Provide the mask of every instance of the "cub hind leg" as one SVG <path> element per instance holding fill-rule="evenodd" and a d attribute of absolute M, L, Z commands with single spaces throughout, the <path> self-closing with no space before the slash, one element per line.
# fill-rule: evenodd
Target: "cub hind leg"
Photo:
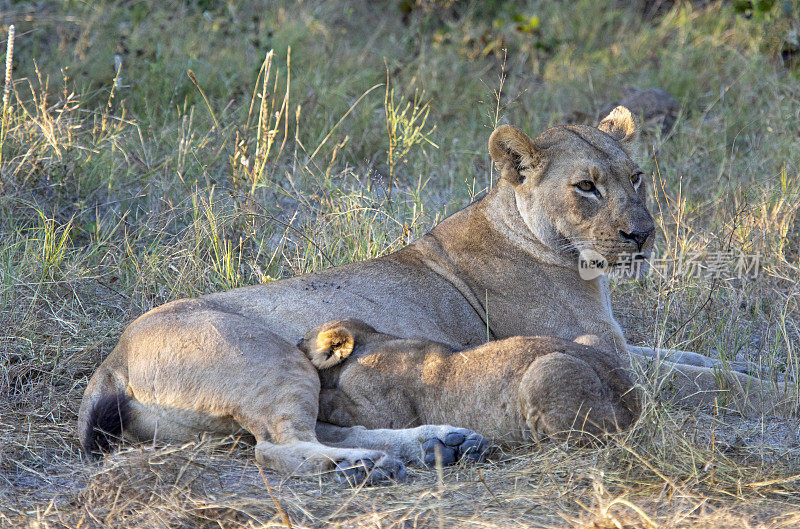
<path fill-rule="evenodd" d="M 520 383 L 520 399 L 527 426 L 535 439 L 544 436 L 555 438 L 577 437 L 581 440 L 587 440 L 629 427 L 637 418 L 638 412 L 618 391 L 601 378 L 592 366 L 581 358 L 560 352 L 555 352 L 541 356 L 530 364 Z"/>

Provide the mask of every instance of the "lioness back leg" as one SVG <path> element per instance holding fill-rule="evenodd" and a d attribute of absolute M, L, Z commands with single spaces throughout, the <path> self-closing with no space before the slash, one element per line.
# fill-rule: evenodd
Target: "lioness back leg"
<path fill-rule="evenodd" d="M 114 352 L 114 370 L 120 373 L 121 383 L 93 383 L 85 396 L 86 408 L 102 400 L 103 388 L 119 391 L 122 387 L 130 402 L 129 427 L 124 435 L 137 439 L 192 440 L 201 432 L 229 433 L 239 427 L 247 428 L 257 440 L 256 455 L 259 461 L 282 472 L 314 472 L 335 468 L 359 467 L 380 470 L 372 473 L 375 478 L 403 477 L 404 469 L 399 461 L 375 450 L 344 449 L 326 446 L 317 441 L 315 431 L 319 393 L 319 379 L 316 371 L 301 351 L 251 319 L 222 310 L 204 300 L 186 300 L 165 305 L 143 316 L 129 326 Z"/>
<path fill-rule="evenodd" d="M 580 358 L 555 351 L 538 358 L 530 364 L 520 384 L 520 393 L 526 424 L 536 439 L 540 435 L 559 438 L 576 435 L 581 438 L 584 432 L 592 437 L 626 428 L 636 419 L 635 414 L 624 404 L 622 400 L 588 363 Z"/>
<path fill-rule="evenodd" d="M 236 421 L 256 436 L 255 456 L 260 464 L 288 473 L 299 474 L 313 473 L 335 470 L 337 479 L 353 483 L 365 481 L 378 482 L 390 479 L 403 481 L 406 477 L 405 468 L 401 461 L 380 450 L 367 447 L 341 447 L 324 445 L 318 441 L 315 429 L 318 401 L 318 391 L 309 391 L 300 380 L 286 378 L 287 386 L 277 395 L 267 389 L 243 397 L 241 406 L 236 415 Z"/>
<path fill-rule="evenodd" d="M 223 340 L 220 346 L 224 351 L 204 351 L 204 360 L 212 371 L 214 383 L 209 385 L 208 390 L 213 392 L 213 397 L 237 423 L 252 433 L 256 439 L 255 456 L 260 463 L 286 473 L 314 473 L 335 469 L 337 478 L 347 481 L 363 481 L 378 482 L 388 479 L 405 480 L 405 469 L 402 463 L 380 451 L 364 449 L 346 449 L 323 445 L 317 440 L 315 431 L 320 386 L 316 370 L 301 351 L 256 322 L 235 314 L 221 313 L 213 326 L 214 336 Z"/>

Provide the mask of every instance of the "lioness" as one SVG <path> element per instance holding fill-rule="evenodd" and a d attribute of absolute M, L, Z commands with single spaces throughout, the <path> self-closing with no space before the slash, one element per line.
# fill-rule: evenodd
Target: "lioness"
<path fill-rule="evenodd" d="M 614 353 L 552 337 L 513 337 L 458 352 L 443 344 L 424 340 L 404 339 L 380 333 L 362 321 L 350 319 L 329 322 L 309 331 L 298 346 L 320 371 L 321 389 L 319 421 L 342 427 L 391 428 L 450 422 L 476 430 L 495 441 L 538 440 L 542 437 L 588 439 L 629 427 L 639 415 L 640 405 L 636 390 L 619 356 Z M 433 438 L 424 447 L 424 463 L 434 464 L 433 446 L 438 446 L 443 464 L 451 464 L 470 451 L 479 457 L 481 447 L 462 444 L 457 449 Z M 405 460 L 415 460 L 420 453 L 418 448 L 415 453 L 403 454 Z"/>
<path fill-rule="evenodd" d="M 606 276 L 583 280 L 578 270 L 578 251 L 592 249 L 613 265 L 621 254 L 639 251 L 647 256 L 653 245 L 654 222 L 645 205 L 645 177 L 631 157 L 639 132 L 630 111 L 619 106 L 596 127 L 561 126 L 548 129 L 533 140 L 511 125 L 498 128 L 489 139 L 489 151 L 502 176 L 485 196 L 447 218 L 425 235 L 393 254 L 312 274 L 169 303 L 145 313 L 128 326 L 115 348 L 89 381 L 79 412 L 78 428 L 83 447 L 94 451 L 103 440 L 97 427 L 116 435 L 128 421 L 123 435 L 136 439 L 187 439 L 201 430 L 228 431 L 241 426 L 256 434 L 256 459 L 281 471 L 317 470 L 371 459 L 384 474 L 396 475 L 403 466 L 395 457 L 364 446 L 415 447 L 454 431 L 450 426 L 359 432 L 357 445 L 332 447 L 323 443 L 347 437 L 348 431 L 317 424 L 320 383 L 316 369 L 295 345 L 309 329 L 334 319 L 359 318 L 385 334 L 433 340 L 459 349 L 513 336 L 551 336 L 568 340 L 591 334 L 593 346 L 625 355 L 627 343 L 612 313 Z M 696 402 L 712 402 L 721 390 L 714 369 L 681 365 L 672 384 L 677 396 Z M 735 373 L 718 375 L 729 395 L 745 399 L 756 410 L 777 405 L 776 394 L 756 379 Z"/>

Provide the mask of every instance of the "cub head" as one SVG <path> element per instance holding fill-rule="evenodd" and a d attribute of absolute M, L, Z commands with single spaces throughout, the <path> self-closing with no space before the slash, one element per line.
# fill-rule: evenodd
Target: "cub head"
<path fill-rule="evenodd" d="M 553 127 L 532 139 L 519 129 L 505 125 L 494 131 L 489 142 L 489 152 L 501 175 L 501 185 L 510 185 L 513 189 L 515 204 L 521 218 L 533 235 L 559 256 L 565 264 L 577 266 L 577 259 L 590 251 L 601 255 L 612 267 L 628 255 L 640 259 L 648 257 L 653 247 L 654 222 L 646 206 L 646 189 L 644 174 L 631 157 L 638 143 L 639 129 L 636 119 L 626 107 L 616 107 L 596 128 L 582 125 Z M 639 274 L 647 270 L 642 264 Z"/>
<path fill-rule="evenodd" d="M 352 353 L 356 345 L 363 343 L 367 336 L 378 333 L 374 328 L 357 319 L 333 320 L 309 330 L 298 344 L 298 348 L 302 350 L 317 369 L 326 369 L 341 363 Z"/>

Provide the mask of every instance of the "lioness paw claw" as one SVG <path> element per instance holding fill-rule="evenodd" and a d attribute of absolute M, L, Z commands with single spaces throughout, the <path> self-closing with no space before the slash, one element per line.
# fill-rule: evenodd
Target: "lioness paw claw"
<path fill-rule="evenodd" d="M 459 451 L 460 457 L 465 457 L 474 461 L 481 462 L 485 460 L 489 450 L 489 446 L 485 438 L 479 434 L 474 433 L 459 445 Z"/>
<path fill-rule="evenodd" d="M 457 453 L 455 448 L 446 445 L 437 438 L 427 440 L 422 446 L 424 451 L 424 462 L 427 467 L 435 467 L 437 463 L 437 457 L 438 457 L 442 466 L 447 466 L 455 464 L 457 460 Z"/>
<path fill-rule="evenodd" d="M 446 466 L 454 464 L 463 458 L 479 462 L 485 460 L 489 447 L 484 437 L 473 431 L 466 429 L 458 429 L 445 434 L 443 440 L 436 438 L 429 439 L 422 444 L 425 466 L 432 467 L 436 466 L 437 450 L 442 465 Z"/>
<path fill-rule="evenodd" d="M 369 458 L 365 458 L 354 461 L 345 460 L 337 463 L 335 470 L 335 479 L 341 483 L 346 483 L 353 487 L 361 485 L 380 485 L 395 482 L 405 482 L 407 478 L 407 473 L 403 462 L 390 456 L 385 456 L 376 461 Z"/>

